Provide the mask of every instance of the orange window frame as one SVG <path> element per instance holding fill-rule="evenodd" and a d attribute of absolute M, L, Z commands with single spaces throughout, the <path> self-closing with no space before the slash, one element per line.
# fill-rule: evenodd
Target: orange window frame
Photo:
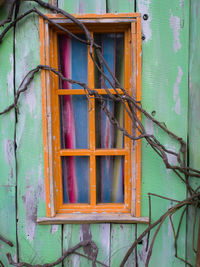
<path fill-rule="evenodd" d="M 125 137 L 124 149 L 95 149 L 95 100 L 93 96 L 90 96 L 90 100 L 89 115 L 89 149 L 61 149 L 60 140 L 59 101 L 59 96 L 64 95 L 80 95 L 85 94 L 84 89 L 59 89 L 59 77 L 48 70 L 42 70 L 41 74 L 42 94 L 43 134 L 44 156 L 45 183 L 46 195 L 46 212 L 47 217 L 53 217 L 59 214 L 80 213 L 119 213 L 123 214 L 128 213 L 132 216 L 139 217 L 141 216 L 140 202 L 141 198 L 141 141 L 139 140 L 133 145 L 130 139 Z M 129 94 L 134 95 L 137 101 L 141 101 L 141 21 L 140 14 L 136 13 L 129 14 L 110 14 L 98 15 L 94 14 L 82 15 L 74 15 L 86 24 L 92 35 L 94 31 L 103 33 L 108 32 L 124 32 L 125 40 L 125 88 Z M 95 157 L 100 155 L 104 156 L 113 155 L 120 155 L 124 156 L 125 182 L 124 203 L 114 203 L 96 204 L 96 165 Z M 61 161 L 61 156 L 90 156 L 90 204 L 64 204 L 63 199 Z M 40 38 L 40 44 L 41 64 L 50 66 L 58 70 L 58 34 L 61 32 L 51 25 L 46 19 L 39 18 Z M 76 33 L 80 32 L 77 28 L 65 18 L 60 15 L 51 14 L 47 16 L 63 26 L 63 25 Z M 90 89 L 94 89 L 94 64 L 89 54 L 89 46 L 88 49 L 88 85 Z M 132 131 L 132 125 L 127 113 L 125 116 L 125 127 L 130 134 Z M 100 95 L 106 94 L 105 89 L 96 89 Z M 141 113 L 137 111 L 138 118 L 141 119 Z M 110 93 L 114 93 L 114 89 L 110 89 Z M 119 93 L 122 93 L 120 89 L 117 89 Z"/>

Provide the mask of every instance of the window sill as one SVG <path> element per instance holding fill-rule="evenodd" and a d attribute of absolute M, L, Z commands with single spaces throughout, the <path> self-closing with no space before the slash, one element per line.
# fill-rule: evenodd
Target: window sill
<path fill-rule="evenodd" d="M 82 223 L 80 224 L 87 223 L 142 223 L 146 224 L 150 222 L 148 217 L 133 217 L 129 214 L 66 214 L 64 215 L 57 215 L 54 217 L 49 218 L 47 217 L 38 218 L 36 223 L 43 224 L 69 224 L 73 223 L 77 224 Z"/>

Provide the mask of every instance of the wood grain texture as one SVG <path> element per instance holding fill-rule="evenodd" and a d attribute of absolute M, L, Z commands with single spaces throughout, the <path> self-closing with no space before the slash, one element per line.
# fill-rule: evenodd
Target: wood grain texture
<path fill-rule="evenodd" d="M 200 107 L 199 103 L 200 97 L 200 77 L 199 73 L 200 63 L 200 56 L 199 51 L 200 37 L 199 33 L 200 29 L 200 2 L 197 0 L 191 0 L 190 3 L 190 52 L 189 59 L 190 57 L 189 66 L 189 108 L 188 125 L 189 147 L 189 162 L 191 167 L 199 169 L 200 155 L 200 130 L 199 125 Z M 195 215 L 195 209 L 190 207 L 188 211 L 187 226 L 187 253 L 188 261 L 192 263 L 195 267 L 195 259 L 197 254 L 192 250 L 192 239 L 191 234 L 193 231 L 193 222 Z M 197 249 L 198 231 L 198 223 L 200 219 L 200 215 L 198 212 L 197 217 L 197 222 L 195 232 L 195 249 Z M 189 180 L 193 187 L 196 188 L 200 185 L 199 179 L 193 178 Z"/>
<path fill-rule="evenodd" d="M 130 243 L 134 241 L 136 230 L 134 225 L 97 224 L 93 225 L 64 225 L 62 237 L 61 226 L 53 225 L 38 225 L 36 221 L 37 217 L 45 217 L 43 154 L 40 84 L 40 75 L 38 75 L 30 86 L 28 91 L 20 97 L 20 111 L 17 129 L 18 161 L 18 224 L 19 248 L 20 260 L 27 261 L 33 264 L 51 262 L 62 255 L 62 246 L 64 251 L 86 238 L 90 238 L 96 242 L 99 249 L 98 259 L 112 266 L 117 266 L 126 250 L 128 250 Z M 187 136 L 188 96 L 188 85 L 189 9 L 189 1 L 185 0 L 164 1 L 154 0 L 137 0 L 137 11 L 149 16 L 148 20 L 143 22 L 142 31 L 145 37 L 142 47 L 142 104 L 150 113 L 155 114 L 155 118 L 165 123 L 167 127 L 186 140 Z M 0 117 L 0 163 L 2 167 L 0 173 L 0 192 L 0 218 L 7 216 L 8 220 L 0 220 L 0 233 L 15 243 L 15 189 L 6 185 L 15 185 L 14 169 L 13 138 L 14 114 L 12 112 Z M 191 167 L 199 167 L 199 139 L 200 133 L 198 124 L 200 111 L 199 101 L 200 97 L 199 54 L 199 41 L 200 20 L 199 15 L 200 5 L 198 0 L 191 0 L 190 28 L 190 59 L 189 118 L 189 138 L 190 160 Z M 164 165 L 151 149 L 143 141 L 142 152 L 142 216 L 148 216 L 148 202 L 147 193 L 151 192 L 178 199 L 182 199 L 186 196 L 184 187 L 173 173 L 165 169 Z M 27 71 L 39 64 L 39 51 L 38 20 L 36 16 L 32 16 L 18 24 L 16 40 L 17 47 L 17 86 Z M 12 31 L 10 31 L 1 45 L 0 54 L 1 67 L 0 76 L 0 111 L 13 101 L 12 72 Z M 173 234 L 169 221 L 166 221 L 157 237 L 149 267 L 154 267 L 163 262 L 166 267 L 182 267 L 183 263 L 174 257 Z M 58 0 L 58 6 L 72 13 L 106 13 L 106 1 L 82 0 Z M 132 1 L 125 0 L 107 0 L 107 8 L 108 12 L 134 12 L 134 7 Z M 142 118 L 148 133 L 153 133 L 169 148 L 177 150 L 177 144 L 166 136 L 148 120 Z M 188 210 L 187 249 L 188 260 L 195 265 L 195 255 L 192 251 L 191 235 L 192 229 L 191 219 L 194 215 L 194 210 Z M 158 200 L 155 196 L 152 202 L 153 212 L 153 221 L 174 203 L 164 200 Z M 66 260 L 64 266 L 91 266 L 87 259 L 75 255 Z M 185 258 L 185 218 L 181 229 L 179 243 L 179 255 Z M 143 266 L 147 255 L 146 248 L 146 239 L 138 247 L 138 256 L 139 266 Z M 0 258 L 7 267 L 7 259 L 3 255 L 7 252 L 11 252 L 14 257 L 16 253 L 16 246 L 11 250 L 7 245 L 0 243 Z M 135 266 L 134 253 L 128 261 L 127 266 Z M 6 8 L 4 5 L 0 11 L 0 19 L 6 16 Z M 22 3 L 21 12 L 35 4 Z M 138 224 L 138 236 L 146 226 Z M 180 213 L 174 216 L 176 229 Z M 89 256 L 91 252 L 89 248 L 82 252 Z M 198 185 L 197 180 L 193 180 L 194 185 Z M 170 161 L 176 163 L 171 156 Z"/>
<path fill-rule="evenodd" d="M 14 127 L 15 115 L 12 109 L 11 111 L 4 115 L 0 116 L 0 164 L 1 168 L 0 175 L 0 185 L 16 185 L 15 172 L 14 144 L 13 142 L 14 136 Z M 1 94 L 0 99 L 0 111 L 3 111 L 8 105 L 13 103 L 14 99 L 13 86 L 13 69 L 12 71 L 13 63 L 13 48 L 12 35 L 13 37 L 12 31 L 9 31 L 5 37 L 5 38 L 1 44 L 0 48 L 0 60 L 1 64 L 0 79 L 0 90 Z M 9 5 L 3 5 L 1 8 L 0 17 L 0 21 L 6 18 L 8 11 Z M 0 27 L 0 34 L 4 28 Z"/>
<path fill-rule="evenodd" d="M 56 6 L 58 6 L 58 0 L 49 0 L 48 2 L 53 5 Z"/>
<path fill-rule="evenodd" d="M 11 186 L 6 186 L 4 187 L 0 187 L 0 235 L 1 235 L 13 243 L 14 246 L 12 247 L 0 241 L 0 259 L 4 266 L 8 266 L 8 261 L 6 255 L 9 252 L 15 259 L 17 254 L 16 241 L 16 221 L 15 200 L 15 187 Z"/>
<path fill-rule="evenodd" d="M 83 223 L 81 224 L 90 223 L 100 223 L 104 222 L 109 223 L 109 222 L 120 223 L 131 223 L 129 224 L 136 223 L 142 223 L 146 224 L 150 221 L 148 217 L 133 217 L 129 214 L 102 214 L 98 213 L 100 214 L 70 214 L 58 215 L 54 217 L 50 218 L 46 217 L 40 218 L 37 219 L 37 222 L 41 224 L 48 224 L 75 223 Z"/>
<path fill-rule="evenodd" d="M 104 224 L 90 225 L 85 225 L 64 225 L 63 230 L 63 251 L 67 250 L 70 247 L 76 244 L 81 240 L 89 238 L 96 242 L 99 250 L 98 259 L 103 262 L 108 263 L 110 254 L 110 224 Z M 65 11 L 76 14 L 79 13 L 106 13 L 106 4 L 105 0 L 95 0 L 87 1 L 89 0 L 63 1 L 59 0 L 59 7 L 64 9 Z M 77 255 L 72 255 L 65 261 L 65 266 L 91 266 L 91 262 L 84 258 Z M 81 251 L 87 255 L 90 255 L 91 252 L 89 248 L 88 250 L 83 250 Z"/>
<path fill-rule="evenodd" d="M 145 39 L 142 43 L 142 106 L 158 120 L 165 123 L 166 127 L 187 141 L 188 90 L 188 48 L 189 44 L 188 40 L 189 34 L 189 2 L 176 0 L 172 2 L 168 0 L 163 2 L 156 0 L 137 0 L 137 12 L 148 15 L 148 20 L 142 19 L 142 29 Z M 161 195 L 181 200 L 186 197 L 185 187 L 183 184 L 172 171 L 167 170 L 162 162 L 152 149 L 146 145 L 146 142 L 142 142 L 142 193 L 141 206 L 142 216 L 148 215 L 148 192 L 157 193 Z M 183 263 L 174 257 L 173 233 L 168 220 L 162 227 L 155 244 L 149 266 L 156 266 L 165 259 L 165 267 L 183 266 Z M 165 134 L 152 124 L 150 120 L 143 118 L 143 122 L 146 128 L 147 133 L 155 135 L 161 143 L 167 146 L 167 148 L 176 151 L 179 149 L 178 144 L 172 140 Z M 156 219 L 173 204 L 168 201 L 160 200 L 154 197 L 152 204 L 152 220 Z M 180 234 L 181 237 L 178 243 L 179 248 L 178 255 L 185 258 L 185 248 L 182 244 L 186 242 L 185 235 L 185 216 Z M 143 245 L 139 251 L 139 265 L 143 266 L 146 256 L 144 239 Z M 174 218 L 176 229 L 180 213 L 179 213 Z M 175 157 L 169 157 L 170 163 L 176 164 Z M 138 234 L 145 228 L 140 225 L 138 225 Z"/>
<path fill-rule="evenodd" d="M 134 12 L 135 10 L 135 1 L 133 0 L 107 0 L 107 13 L 119 13 Z"/>
<path fill-rule="evenodd" d="M 64 10 L 70 13 L 75 14 L 94 13 L 99 14 L 106 13 L 106 0 L 76 0 L 70 1 L 62 0 L 58 0 L 58 6 Z"/>
<path fill-rule="evenodd" d="M 111 224 L 111 234 L 110 239 L 111 245 L 110 258 L 110 262 L 111 266 L 118 266 L 118 265 L 121 261 L 123 256 L 128 249 L 132 241 L 133 243 L 134 241 L 135 225 L 120 224 L 120 225 L 115 224 Z M 117 1 L 113 0 L 107 0 L 107 12 L 114 13 L 121 13 L 125 12 L 129 13 L 134 12 L 135 8 L 134 3 L 134 1 L 128 0 L 124 1 L 120 0 Z M 132 254 L 126 265 L 127 266 L 135 266 L 134 256 Z"/>
<path fill-rule="evenodd" d="M 134 241 L 135 239 L 135 225 L 119 224 L 112 224 L 111 229 L 111 235 L 110 240 L 111 246 L 110 265 L 112 267 L 119 266 L 120 261 L 124 256 L 126 252 Z M 133 253 L 132 253 L 125 265 L 126 267 L 130 266 L 131 267 L 136 266 L 135 258 L 135 254 Z"/>
<path fill-rule="evenodd" d="M 81 241 L 84 240 L 93 240 L 97 246 L 98 248 L 98 255 L 97 260 L 98 260 L 106 264 L 109 264 L 110 251 L 110 225 L 108 224 L 98 224 L 96 225 L 92 224 L 92 225 L 88 224 L 80 225 L 73 224 L 69 225 L 64 225 L 63 234 L 63 251 L 65 251 L 69 248 L 75 245 Z M 83 266 L 92 266 L 92 264 L 89 260 L 82 257 L 78 255 L 70 255 L 65 261 L 65 266 L 72 266 L 76 267 Z M 86 255 L 87 256 L 91 256 L 91 252 L 92 252 L 90 247 L 89 247 L 85 249 L 81 249 L 77 252 L 79 252 Z M 99 266 L 101 265 L 96 264 Z"/>
<path fill-rule="evenodd" d="M 36 221 L 37 216 L 46 216 L 45 197 L 44 172 L 42 125 L 42 120 L 41 91 L 40 74 L 37 74 L 26 92 L 21 96 L 19 106 L 20 113 L 18 117 L 17 132 L 17 145 L 18 149 L 17 153 L 18 167 L 18 180 L 17 184 L 18 188 L 18 223 L 17 227 L 19 242 L 19 257 L 20 261 L 25 261 L 34 264 L 41 264 L 54 261 L 62 255 L 61 230 L 61 226 L 39 226 Z M 18 86 L 22 79 L 28 71 L 40 64 L 40 57 L 39 28 L 37 16 L 29 16 L 29 18 L 19 23 L 16 30 L 16 67 L 17 71 L 16 82 Z M 22 2 L 20 12 L 28 9 L 32 5 Z"/>

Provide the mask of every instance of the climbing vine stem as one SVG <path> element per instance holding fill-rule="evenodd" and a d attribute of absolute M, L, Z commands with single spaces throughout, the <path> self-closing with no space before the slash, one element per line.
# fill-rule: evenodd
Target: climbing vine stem
<path fill-rule="evenodd" d="M 180 257 L 177 252 L 178 240 L 181 224 L 187 207 L 191 206 L 195 207 L 195 215 L 200 206 L 200 195 L 199 191 L 200 187 L 193 188 L 188 181 L 190 177 L 200 178 L 200 171 L 192 168 L 186 165 L 186 152 L 187 150 L 185 141 L 171 131 L 162 123 L 150 115 L 134 97 L 129 95 L 125 89 L 121 85 L 109 67 L 104 58 L 101 51 L 101 47 L 95 42 L 87 28 L 83 23 L 70 14 L 57 7 L 45 2 L 41 0 L 29 0 L 29 2 L 35 2 L 40 6 L 49 10 L 55 13 L 61 14 L 78 26 L 84 33 L 86 38 L 82 39 L 67 29 L 56 23 L 45 15 L 35 7 L 28 10 L 19 16 L 18 13 L 20 7 L 21 1 L 17 0 L 13 0 L 6 19 L 0 21 L 0 27 L 4 27 L 0 35 L 0 45 L 10 29 L 15 28 L 17 23 L 32 14 L 36 14 L 46 20 L 55 27 L 79 41 L 89 46 L 90 56 L 101 75 L 104 83 L 106 92 L 111 99 L 121 102 L 124 109 L 140 134 L 136 137 L 135 131 L 131 134 L 123 127 L 106 106 L 105 98 L 95 90 L 90 89 L 88 85 L 79 81 L 73 80 L 63 76 L 59 70 L 46 65 L 39 65 L 32 69 L 26 74 L 18 88 L 14 93 L 14 102 L 8 106 L 2 111 L 0 111 L 0 115 L 6 114 L 14 109 L 16 114 L 15 129 L 17 122 L 17 115 L 19 111 L 18 104 L 21 94 L 28 90 L 30 84 L 37 73 L 41 70 L 45 70 L 53 73 L 59 76 L 59 78 L 72 84 L 80 85 L 84 90 L 90 104 L 90 96 L 94 96 L 109 119 L 111 123 L 119 129 L 124 135 L 128 137 L 134 142 L 144 138 L 146 141 L 159 156 L 163 161 L 167 169 L 171 169 L 186 187 L 189 193 L 189 197 L 181 201 L 151 193 L 149 193 L 149 216 L 150 220 L 149 225 L 143 233 L 136 239 L 127 252 L 122 260 L 120 267 L 124 266 L 127 260 L 135 248 L 137 254 L 137 244 L 142 241 L 146 235 L 147 241 L 146 247 L 147 255 L 145 266 L 148 266 L 152 253 L 154 243 L 158 233 L 164 222 L 169 217 L 170 223 L 172 227 L 174 238 L 175 256 L 179 259 L 191 266 L 193 266 Z M 86 257 L 92 261 L 92 265 L 96 267 L 96 263 L 107 266 L 97 260 L 98 249 L 95 243 L 91 240 L 86 240 L 79 243 L 75 246 L 69 249 L 57 260 L 53 263 L 48 263 L 41 265 L 33 265 L 23 262 L 15 262 L 8 252 L 7 257 L 10 264 L 19 267 L 23 266 L 32 267 L 48 267 L 55 266 L 64 261 L 67 257 L 73 253 Z M 152 134 L 148 134 L 143 124 L 138 118 L 136 114 L 137 109 L 143 114 L 143 116 L 150 120 L 166 134 L 178 142 L 180 147 L 178 152 L 169 149 L 164 145 Z M 169 209 L 158 219 L 154 222 L 151 222 L 151 197 L 158 197 L 170 201 L 177 203 Z M 183 208 L 182 210 L 177 231 L 175 231 L 172 214 Z M 75 250 L 86 246 L 91 246 L 93 251 L 91 257 L 79 253 Z M 173 155 L 178 160 L 175 166 L 169 162 L 169 155 Z M 115 91 L 115 95 L 110 94 L 105 82 L 106 80 Z M 13 243 L 0 235 L 0 240 L 13 247 Z M 103 71 L 103 65 L 105 65 L 112 79 L 113 83 Z M 193 225 L 193 248 L 195 252 L 194 235 L 196 221 L 196 214 Z M 150 232 L 154 229 L 153 237 L 150 242 Z M 123 93 L 121 96 L 116 88 L 120 88 Z M 94 50 L 96 51 L 97 59 L 93 57 Z M 0 263 L 3 267 L 2 261 Z"/>

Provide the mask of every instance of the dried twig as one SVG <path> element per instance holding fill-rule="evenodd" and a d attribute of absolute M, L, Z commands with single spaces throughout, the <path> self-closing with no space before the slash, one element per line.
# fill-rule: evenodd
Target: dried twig
<path fill-rule="evenodd" d="M 82 247 L 84 247 L 91 246 L 93 250 L 92 257 L 86 257 L 90 260 L 92 260 L 92 266 L 95 267 L 96 265 L 96 260 L 98 252 L 98 249 L 94 242 L 90 240 L 85 240 L 87 241 L 82 241 L 78 243 L 78 244 L 64 252 L 62 256 L 54 262 L 52 263 L 48 263 L 41 265 L 40 264 L 34 265 L 24 262 L 16 263 L 12 258 L 11 254 L 7 252 L 7 256 L 9 263 L 10 264 L 17 267 L 24 267 L 22 266 L 31 267 L 52 267 L 57 265 L 65 260 L 65 258 L 72 254 L 78 249 Z"/>
<path fill-rule="evenodd" d="M 14 246 L 13 243 L 1 235 L 0 236 L 0 240 L 12 247 Z"/>
<path fill-rule="evenodd" d="M 199 187 L 194 190 L 188 181 L 188 177 L 195 177 L 200 178 L 200 171 L 192 168 L 186 165 L 186 144 L 183 139 L 174 134 L 161 123 L 153 118 L 149 113 L 142 108 L 141 103 L 138 103 L 134 97 L 130 96 L 120 84 L 106 62 L 100 50 L 100 46 L 95 43 L 89 32 L 84 24 L 70 14 L 56 7 L 41 0 L 31 0 L 29 1 L 38 3 L 39 5 L 52 11 L 63 15 L 77 25 L 84 33 L 86 37 L 86 40 L 80 38 L 45 15 L 34 7 L 17 17 L 20 1 L 18 0 L 14 0 L 10 8 L 7 19 L 0 22 L 0 26 L 3 26 L 8 23 L 12 22 L 4 29 L 0 35 L 0 44 L 6 33 L 21 20 L 30 14 L 34 13 L 42 17 L 57 28 L 81 42 L 90 46 L 90 55 L 98 71 L 100 72 L 105 89 L 110 99 L 121 102 L 124 109 L 130 118 L 133 124 L 140 134 L 136 137 L 135 130 L 132 135 L 124 128 L 107 108 L 105 100 L 103 96 L 98 94 L 97 90 L 91 90 L 87 84 L 64 77 L 62 73 L 52 67 L 44 65 L 39 65 L 35 68 L 31 70 L 26 74 L 14 96 L 14 103 L 5 108 L 0 114 L 1 115 L 5 114 L 14 108 L 17 115 L 18 112 L 18 103 L 20 95 L 27 90 L 29 85 L 34 78 L 35 74 L 42 70 L 50 71 L 56 74 L 63 80 L 67 81 L 72 84 L 80 85 L 85 91 L 85 92 L 89 102 L 90 100 L 88 96 L 94 96 L 109 119 L 111 123 L 119 129 L 125 135 L 135 141 L 142 139 L 146 139 L 147 142 L 152 148 L 162 159 L 166 167 L 167 168 L 172 170 L 176 175 L 185 185 L 191 196 L 183 201 L 176 200 L 166 197 L 151 193 L 149 193 L 149 206 L 150 222 L 149 226 L 134 242 L 122 261 L 121 266 L 123 266 L 133 250 L 146 234 L 148 235 L 146 249 L 148 249 L 149 240 L 150 236 L 150 232 L 153 228 L 157 227 L 152 239 L 148 253 L 145 266 L 148 266 L 156 237 L 162 225 L 168 216 L 170 220 L 174 234 L 175 254 L 176 257 L 188 264 L 185 260 L 177 256 L 177 242 L 181 225 L 186 208 L 182 212 L 177 231 L 177 234 L 175 231 L 172 216 L 177 210 L 184 206 L 192 205 L 199 208 L 200 202 L 199 198 L 200 193 L 197 193 Z M 136 110 L 138 110 L 147 118 L 180 144 L 180 148 L 178 152 L 175 152 L 163 146 L 154 135 L 147 133 L 142 123 L 136 115 Z M 11 255 L 7 254 L 10 264 L 21 267 L 22 266 L 48 267 L 53 266 L 61 262 L 69 255 L 73 253 L 78 253 L 74 251 L 82 246 L 92 245 L 93 249 L 93 253 L 92 258 L 84 256 L 93 261 L 93 266 L 95 266 L 96 258 L 98 250 L 93 241 L 82 241 L 74 247 L 65 252 L 64 255 L 55 262 L 50 264 L 38 265 L 33 265 L 26 263 L 15 263 L 12 259 Z M 151 223 L 151 196 L 156 196 L 168 200 L 178 202 L 178 203 L 161 216 L 156 222 Z M 173 165 L 169 163 L 168 157 L 169 153 L 177 158 L 177 165 Z M 104 82 L 107 81 L 115 91 L 116 95 L 112 95 Z M 113 80 L 113 82 L 105 75 L 103 66 L 106 67 Z M 0 239 L 13 247 L 13 243 L 0 236 Z M 100 64 L 99 66 L 93 55 L 94 49 L 96 52 L 97 58 Z M 120 95 L 117 89 L 120 89 L 124 93 Z M 11 22 L 13 15 L 14 10 L 15 8 L 15 15 L 13 21 Z M 17 119 L 15 122 L 15 130 L 16 128 Z M 194 223 L 196 223 L 196 218 Z M 101 264 L 105 266 L 102 262 Z"/>
<path fill-rule="evenodd" d="M 130 247 L 120 265 L 120 267 L 124 266 L 125 263 L 137 244 L 138 244 L 149 231 L 154 228 L 158 225 L 158 228 L 157 228 L 151 243 L 151 245 L 149 249 L 147 259 L 146 261 L 147 265 L 145 266 L 149 266 L 148 265 L 152 251 L 154 242 L 157 235 L 159 231 L 161 226 L 167 217 L 169 216 L 181 208 L 186 205 L 190 205 L 194 204 L 194 200 L 198 201 L 200 204 L 200 193 L 196 194 L 194 194 L 194 195 L 185 199 L 186 200 L 181 201 L 177 204 L 169 209 L 157 220 L 153 223 L 139 236 L 137 240 L 135 240 L 131 247 Z"/>

